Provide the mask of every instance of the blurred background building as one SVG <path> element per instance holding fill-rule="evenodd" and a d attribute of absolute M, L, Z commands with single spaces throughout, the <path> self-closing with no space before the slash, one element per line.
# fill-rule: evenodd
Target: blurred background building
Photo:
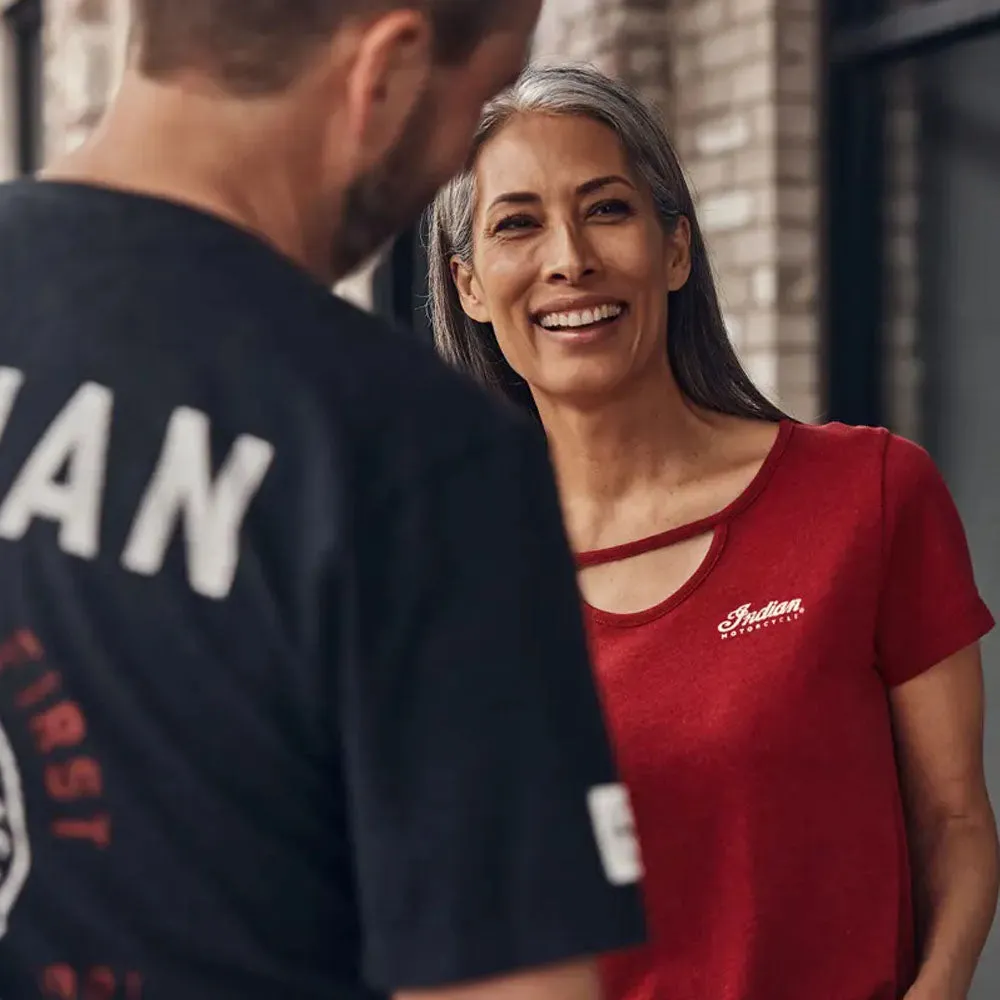
<path fill-rule="evenodd" d="M 1000 333 L 1000 0 L 547 0 L 536 41 L 536 58 L 586 60 L 630 81 L 659 108 L 687 167 L 720 279 L 731 337 L 760 386 L 800 419 L 887 425 L 925 445 L 939 462 L 962 509 L 986 599 L 1000 613 Z M 0 0 L 6 29 L 0 47 L 0 174 L 29 174 L 47 157 L 81 141 L 99 120 L 125 60 L 128 0 Z M 403 234 L 383 259 L 342 284 L 340 292 L 426 337 L 424 265 L 417 231 Z M 1000 930 L 983 965 L 974 1000 L 1000 997 Z M 987 643 L 987 670 L 993 714 L 1000 712 L 999 639 Z M 987 727 L 994 802 L 1000 803 L 1000 724 Z"/>

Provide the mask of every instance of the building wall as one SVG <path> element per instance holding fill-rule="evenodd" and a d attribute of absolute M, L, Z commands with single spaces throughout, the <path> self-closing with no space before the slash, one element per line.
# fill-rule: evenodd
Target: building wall
<path fill-rule="evenodd" d="M 118 82 L 124 63 L 126 49 L 129 0 L 45 0 L 45 34 L 44 113 L 45 157 L 49 158 L 74 148 L 82 142 L 99 121 Z"/>
<path fill-rule="evenodd" d="M 731 337 L 758 383 L 796 416 L 809 420 L 819 415 L 818 246 L 818 0 L 547 0 L 536 39 L 535 58 L 586 60 L 631 82 L 662 114 L 688 170 L 720 282 Z M 124 60 L 128 0 L 47 0 L 46 153 L 51 156 L 80 142 L 98 120 L 117 81 Z M 371 284 L 368 271 L 348 279 L 338 290 L 363 305 L 370 304 Z"/>
<path fill-rule="evenodd" d="M 3 86 L 4 82 L 13 81 L 15 73 L 13 38 L 4 30 L 0 35 L 0 181 L 7 180 L 15 176 L 17 168 L 16 152 L 17 148 L 17 119 L 16 115 L 17 97 L 16 88 L 10 84 Z M 7 6 L 7 2 L 0 4 L 0 13 Z"/>
<path fill-rule="evenodd" d="M 884 296 L 884 391 L 887 421 L 894 430 L 916 440 L 922 440 L 921 400 L 923 377 L 919 343 L 919 253 L 920 119 L 917 80 L 920 64 L 905 62 L 890 67 L 885 73 L 884 108 L 886 120 L 885 175 L 882 222 L 885 251 Z"/>

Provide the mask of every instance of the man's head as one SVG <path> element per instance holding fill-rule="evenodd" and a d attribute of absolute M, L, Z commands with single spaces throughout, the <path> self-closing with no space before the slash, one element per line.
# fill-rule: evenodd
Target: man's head
<path fill-rule="evenodd" d="M 292 170 L 316 186 L 337 231 L 331 269 L 339 274 L 351 269 L 417 214 L 439 186 L 463 165 L 482 104 L 515 78 L 523 63 L 541 0 L 134 0 L 134 66 L 142 76 L 161 84 L 206 89 L 247 106 L 276 108 L 291 127 L 288 155 L 301 161 Z"/>

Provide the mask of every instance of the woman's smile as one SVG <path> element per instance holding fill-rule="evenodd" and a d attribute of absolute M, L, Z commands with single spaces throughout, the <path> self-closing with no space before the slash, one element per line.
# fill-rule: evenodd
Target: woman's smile
<path fill-rule="evenodd" d="M 547 336 L 559 343 L 570 346 L 588 345 L 614 335 L 620 330 L 622 320 L 628 315 L 628 306 L 625 302 L 607 299 L 599 302 L 581 300 L 556 303 L 532 313 L 532 322 Z"/>

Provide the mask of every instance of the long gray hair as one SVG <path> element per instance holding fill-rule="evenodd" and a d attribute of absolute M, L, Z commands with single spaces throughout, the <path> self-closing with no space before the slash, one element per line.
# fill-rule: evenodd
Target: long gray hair
<path fill-rule="evenodd" d="M 447 361 L 529 409 L 535 410 L 529 388 L 504 360 L 491 325 L 474 322 L 464 312 L 451 274 L 453 256 L 472 266 L 476 191 L 473 169 L 481 146 L 517 114 L 534 112 L 587 117 L 604 125 L 616 134 L 631 164 L 648 186 L 664 228 L 670 232 L 682 215 L 691 223 L 691 277 L 681 289 L 670 293 L 667 338 L 668 359 L 681 392 L 694 404 L 718 413 L 776 421 L 785 415 L 757 389 L 741 365 L 727 334 L 705 243 L 696 218 L 692 196 L 672 145 L 657 118 L 630 88 L 594 69 L 580 66 L 539 66 L 527 68 L 515 85 L 485 107 L 466 169 L 442 189 L 429 212 L 427 240 L 431 323 L 437 348 Z"/>

